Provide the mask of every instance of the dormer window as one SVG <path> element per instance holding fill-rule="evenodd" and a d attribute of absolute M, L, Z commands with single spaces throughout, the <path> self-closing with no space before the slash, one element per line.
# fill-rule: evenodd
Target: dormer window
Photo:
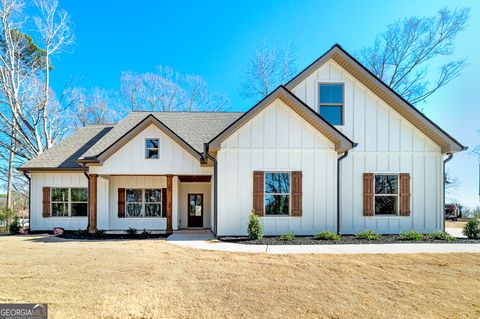
<path fill-rule="evenodd" d="M 159 157 L 159 139 L 146 139 L 145 142 L 145 158 L 148 159 L 158 159 Z"/>
<path fill-rule="evenodd" d="M 319 83 L 319 112 L 322 117 L 328 122 L 333 125 L 343 125 L 344 123 L 343 115 L 344 101 L 344 83 Z"/>

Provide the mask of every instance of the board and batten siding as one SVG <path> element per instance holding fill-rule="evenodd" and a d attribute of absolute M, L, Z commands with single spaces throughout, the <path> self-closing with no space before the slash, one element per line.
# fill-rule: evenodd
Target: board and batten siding
<path fill-rule="evenodd" d="M 340 229 L 342 233 L 354 233 L 367 229 L 371 229 L 383 233 L 396 233 L 412 229 L 422 232 L 430 232 L 442 229 L 443 203 L 443 158 L 439 147 L 421 132 L 335 62 L 332 59 L 291 90 L 308 105 L 318 111 L 318 84 L 322 82 L 343 82 L 345 89 L 344 126 L 335 126 L 358 145 L 341 163 L 341 180 Z M 380 216 L 364 217 L 362 210 L 363 191 L 362 177 L 364 172 L 371 173 L 409 173 L 411 177 L 411 217 L 390 216 Z"/>
<path fill-rule="evenodd" d="M 201 167 L 200 161 L 188 152 L 153 124 L 152 124 L 133 138 L 112 155 L 100 166 L 91 165 L 89 168 L 91 174 L 114 174 L 119 175 L 123 174 L 164 175 L 164 174 L 185 175 L 213 175 L 213 168 L 209 167 Z M 145 159 L 145 140 L 150 138 L 159 138 L 159 159 Z"/>
<path fill-rule="evenodd" d="M 86 229 L 87 225 L 87 217 L 55 217 L 43 218 L 42 213 L 42 205 L 43 201 L 42 192 L 43 187 L 88 188 L 88 183 L 86 177 L 80 172 L 64 172 L 60 173 L 52 172 L 31 172 L 31 205 L 30 228 L 33 231 L 52 231 L 56 227 L 61 227 L 67 230 L 73 230 Z"/>
<path fill-rule="evenodd" d="M 217 155 L 218 167 L 218 235 L 243 235 L 247 234 L 248 217 L 252 209 L 253 171 L 303 171 L 303 213 L 302 217 L 280 216 L 269 216 L 261 217 L 266 235 L 274 235 L 289 231 L 299 234 L 312 234 L 324 230 L 336 231 L 336 171 L 337 155 L 331 142 L 279 99 L 276 99 L 263 110 L 224 141 Z"/>

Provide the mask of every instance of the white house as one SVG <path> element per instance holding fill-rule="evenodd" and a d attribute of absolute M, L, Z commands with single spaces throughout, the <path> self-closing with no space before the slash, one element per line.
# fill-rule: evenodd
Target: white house
<path fill-rule="evenodd" d="M 180 229 L 196 227 L 210 228 L 216 235 L 246 235 L 248 216 L 253 208 L 261 218 L 267 235 L 291 231 L 298 235 L 309 235 L 324 230 L 350 234 L 369 229 L 379 233 L 396 233 L 412 229 L 424 233 L 444 229 L 444 162 L 466 148 L 383 83 L 338 45 L 332 48 L 285 85 L 281 86 L 245 113 L 211 112 L 133 112 L 116 125 L 94 125 L 85 127 L 49 150 L 19 168 L 30 177 L 31 231 L 39 231 L 62 227 L 67 230 L 79 229 L 121 231 L 130 228 L 170 232 Z"/>

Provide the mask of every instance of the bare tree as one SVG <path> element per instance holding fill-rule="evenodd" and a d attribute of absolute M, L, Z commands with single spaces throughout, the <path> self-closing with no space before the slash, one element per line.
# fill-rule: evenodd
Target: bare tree
<path fill-rule="evenodd" d="M 224 110 L 228 108 L 229 101 L 225 96 L 209 92 L 208 86 L 204 79 L 197 75 L 182 75 L 168 67 L 165 68 L 160 66 L 156 73 L 149 73 L 139 74 L 131 72 L 125 72 L 122 74 L 120 91 L 125 111 L 137 110 L 160 111 L 203 111 Z"/>
<path fill-rule="evenodd" d="M 91 90 L 88 90 L 84 88 L 75 87 L 68 90 L 67 97 L 67 102 L 72 112 L 71 119 L 75 128 L 86 126 L 85 125 L 115 123 L 118 119 L 118 112 L 116 107 L 118 106 L 118 98 L 116 92 L 103 89 L 97 87 Z"/>
<path fill-rule="evenodd" d="M 62 107 L 49 87 L 51 66 L 50 62 L 51 56 L 59 52 L 73 41 L 73 34 L 69 26 L 70 22 L 68 15 L 63 11 L 57 11 L 58 1 L 35 1 L 41 15 L 35 21 L 41 38 L 40 45 L 35 44 L 30 36 L 22 32 L 23 23 L 26 18 L 24 11 L 24 3 L 20 0 L 0 0 L 1 33 L 0 68 L 0 147 L 8 151 L 7 193 L 11 199 L 13 184 L 13 162 L 31 159 L 52 146 L 65 132 L 66 126 L 62 119 Z M 7 200 L 7 205 L 11 205 L 11 201 Z"/>
<path fill-rule="evenodd" d="M 285 83 L 294 75 L 296 71 L 294 51 L 290 44 L 285 47 L 280 49 L 276 48 L 270 48 L 266 42 L 263 42 L 261 46 L 256 48 L 254 54 L 251 58 L 247 69 L 243 75 L 241 81 L 241 95 L 248 98 L 259 97 L 261 98 L 266 96 L 278 86 Z"/>
<path fill-rule="evenodd" d="M 440 65 L 436 74 L 430 70 L 435 61 L 440 62 L 442 57 L 453 55 L 454 47 L 454 41 L 459 32 L 465 28 L 469 15 L 469 9 L 465 8 L 452 10 L 445 8 L 438 12 L 438 16 L 430 17 L 412 17 L 397 21 L 388 26 L 386 31 L 376 37 L 374 45 L 363 49 L 359 55 L 359 60 L 377 76 L 412 104 L 417 104 L 423 101 L 439 89 L 458 76 L 460 72 L 466 64 L 466 59 L 455 60 Z M 431 83 L 430 79 L 436 76 L 436 81 Z"/>
<path fill-rule="evenodd" d="M 458 189 L 458 188 L 461 184 L 460 180 L 455 176 L 451 174 L 451 173 L 448 169 L 445 174 L 445 191 L 450 194 L 451 193 Z"/>

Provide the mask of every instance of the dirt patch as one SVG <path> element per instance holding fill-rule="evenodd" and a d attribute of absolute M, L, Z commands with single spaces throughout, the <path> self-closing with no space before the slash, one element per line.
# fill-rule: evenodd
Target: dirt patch
<path fill-rule="evenodd" d="M 445 221 L 445 227 L 454 228 L 464 228 L 464 227 L 467 222 L 465 221 Z"/>
<path fill-rule="evenodd" d="M 97 241 L 60 239 L 52 236 L 0 236 L 0 302 L 48 303 L 51 318 L 318 318 L 480 318 L 480 254 L 319 255 L 315 254 L 283 255 L 252 254 L 203 251 L 179 247 L 158 239 Z"/>

